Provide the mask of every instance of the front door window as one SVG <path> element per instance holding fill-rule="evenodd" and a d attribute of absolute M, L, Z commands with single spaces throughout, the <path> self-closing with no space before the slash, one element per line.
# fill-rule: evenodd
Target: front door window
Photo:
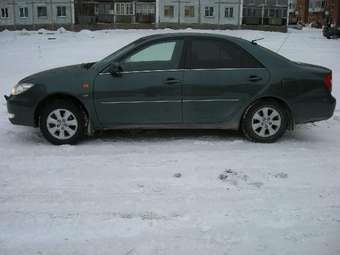
<path fill-rule="evenodd" d="M 167 41 L 150 45 L 138 50 L 125 58 L 121 63 L 123 71 L 142 71 L 161 70 L 165 70 L 174 69 L 178 68 L 180 57 L 179 53 L 181 52 L 182 45 L 182 41 Z"/>

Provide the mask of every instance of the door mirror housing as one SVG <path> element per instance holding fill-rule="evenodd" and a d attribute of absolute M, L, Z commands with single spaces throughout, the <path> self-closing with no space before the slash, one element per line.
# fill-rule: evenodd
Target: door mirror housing
<path fill-rule="evenodd" d="M 108 70 L 108 71 L 112 76 L 119 77 L 123 75 L 121 73 L 123 70 L 120 64 L 116 62 L 115 62 L 111 64 Z"/>

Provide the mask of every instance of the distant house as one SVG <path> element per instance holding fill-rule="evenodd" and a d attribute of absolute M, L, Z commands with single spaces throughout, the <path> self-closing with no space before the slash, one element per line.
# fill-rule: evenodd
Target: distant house
<path fill-rule="evenodd" d="M 267 26 L 265 25 L 276 26 L 287 26 L 288 10 L 288 0 L 243 0 L 243 18 L 242 23 L 245 25 L 262 25 Z"/>
<path fill-rule="evenodd" d="M 309 3 L 308 9 L 309 15 L 309 22 L 311 22 L 319 25 L 320 26 L 323 24 L 326 17 L 325 13 L 326 1 L 327 0 L 310 0 Z"/>
<path fill-rule="evenodd" d="M 19 26 L 49 25 L 69 25 L 74 23 L 74 5 L 73 0 L 0 0 L 0 26 L 4 27 Z"/>
<path fill-rule="evenodd" d="M 185 26 L 210 24 L 208 25 L 241 26 L 241 17 L 240 13 L 241 9 L 241 0 L 158 0 L 159 19 L 159 23 L 165 25 L 176 25 Z"/>
<path fill-rule="evenodd" d="M 340 0 L 296 0 L 295 10 L 294 11 L 296 15 L 298 21 L 305 23 L 313 23 L 319 25 L 323 25 L 327 23 L 330 23 L 335 25 L 340 26 Z"/>

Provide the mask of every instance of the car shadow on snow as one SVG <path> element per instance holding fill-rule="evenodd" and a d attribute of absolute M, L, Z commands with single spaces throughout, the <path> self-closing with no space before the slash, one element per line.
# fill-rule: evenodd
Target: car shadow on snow
<path fill-rule="evenodd" d="M 112 142 L 127 142 L 131 141 L 136 142 L 162 142 L 178 140 L 200 140 L 225 141 L 246 140 L 243 136 L 239 131 L 223 130 L 189 130 L 187 129 L 183 130 L 179 129 L 173 130 L 161 129 L 163 130 L 115 130 L 96 132 L 93 136 L 85 138 L 82 143 L 86 143 L 95 141 Z"/>
<path fill-rule="evenodd" d="M 163 142 L 181 140 L 193 140 L 217 142 L 245 142 L 254 144 L 246 139 L 240 131 L 231 130 L 209 129 L 204 129 L 200 130 L 196 129 L 163 129 L 159 130 L 115 130 L 96 132 L 93 136 L 85 138 L 82 143 L 83 144 L 100 141 L 107 142 Z M 294 130 L 287 130 L 283 137 L 273 144 L 298 143 L 315 143 L 323 141 L 323 137 L 319 135 L 322 131 L 318 128 L 320 128 L 319 124 L 310 123 L 296 126 Z"/>
<path fill-rule="evenodd" d="M 112 130 L 96 132 L 93 136 L 88 136 L 78 143 L 80 145 L 98 144 L 102 143 L 129 142 L 167 142 L 179 140 L 193 140 L 211 142 L 244 142 L 252 144 L 253 143 L 246 139 L 240 131 L 226 130 L 209 130 L 205 129 L 201 130 L 193 129 L 195 130 L 181 129 L 171 130 L 163 129 L 161 130 Z M 304 143 L 306 142 L 311 143 L 318 142 L 323 139 L 318 135 L 315 132 L 318 128 L 317 124 L 308 124 L 304 125 L 300 125 L 293 131 L 287 131 L 285 135 L 274 144 L 289 143 Z M 25 144 L 29 145 L 36 144 L 49 144 L 44 138 L 38 128 L 29 128 L 25 127 L 18 130 L 8 130 L 6 136 L 11 140 L 18 144 Z"/>
<path fill-rule="evenodd" d="M 255 144 L 254 142 L 248 141 L 240 131 L 230 130 L 179 130 L 115 130 L 96 132 L 93 136 L 87 137 L 80 144 L 88 144 L 94 142 L 114 143 L 115 142 L 165 142 L 181 140 L 193 140 L 211 142 L 242 142 L 251 144 Z M 292 142 L 297 143 L 313 142 L 317 142 L 321 139 L 312 135 L 310 131 L 311 127 L 304 126 L 297 129 L 299 130 L 287 131 L 285 135 L 273 144 L 289 143 Z"/>

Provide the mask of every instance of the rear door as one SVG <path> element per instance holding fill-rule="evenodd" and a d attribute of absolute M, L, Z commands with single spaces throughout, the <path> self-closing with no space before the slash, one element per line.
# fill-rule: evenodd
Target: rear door
<path fill-rule="evenodd" d="M 233 43 L 223 39 L 217 39 L 202 37 L 194 37 L 189 40 L 187 49 L 187 68 L 184 74 L 183 95 L 183 119 L 185 123 L 199 123 L 206 124 L 226 122 L 231 116 L 244 102 L 259 92 L 267 83 L 269 79 L 269 73 L 257 60 L 239 46 Z"/>

